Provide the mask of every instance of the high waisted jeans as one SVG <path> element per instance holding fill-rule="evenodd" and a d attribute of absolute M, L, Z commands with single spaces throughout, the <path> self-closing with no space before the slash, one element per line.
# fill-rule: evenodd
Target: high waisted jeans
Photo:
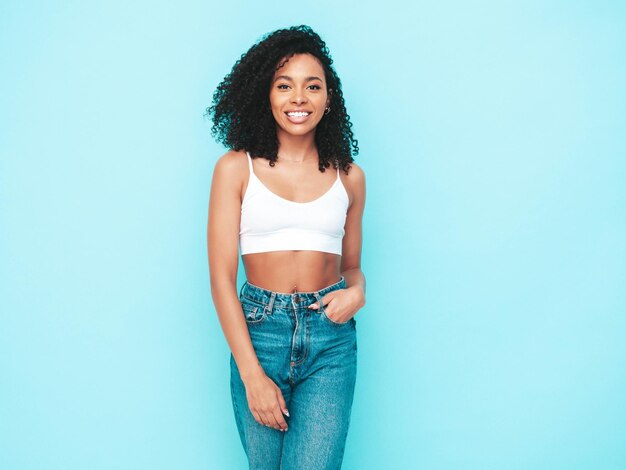
<path fill-rule="evenodd" d="M 286 401 L 290 417 L 284 416 L 289 428 L 286 432 L 262 425 L 255 420 L 248 405 L 245 388 L 234 358 L 230 355 L 232 403 L 240 438 L 248 458 L 250 470 L 335 470 L 341 468 L 350 419 L 356 379 L 357 353 L 356 322 L 354 318 L 344 323 L 338 323 L 327 318 L 320 299 L 329 292 L 347 287 L 343 275 L 338 282 L 314 292 L 277 293 L 245 282 L 240 293 L 240 300 L 254 348 L 266 375 L 279 386 Z M 309 304 L 318 302 L 320 309 L 308 309 Z"/>

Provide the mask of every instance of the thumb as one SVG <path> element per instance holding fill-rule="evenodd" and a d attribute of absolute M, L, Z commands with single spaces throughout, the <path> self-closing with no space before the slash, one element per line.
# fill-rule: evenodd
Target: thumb
<path fill-rule="evenodd" d="M 283 413 L 284 414 L 289 417 L 289 412 L 287 408 L 286 401 L 285 401 L 281 391 L 280 392 L 280 388 L 277 392 L 278 400 L 281 409 Z"/>

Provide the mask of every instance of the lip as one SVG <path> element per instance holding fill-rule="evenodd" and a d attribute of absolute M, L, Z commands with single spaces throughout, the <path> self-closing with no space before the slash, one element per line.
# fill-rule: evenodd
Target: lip
<path fill-rule="evenodd" d="M 291 110 L 285 112 L 285 115 L 289 121 L 295 124 L 299 124 L 304 122 L 308 120 L 311 116 L 313 112 L 302 110 Z M 293 117 L 288 115 L 289 112 L 308 112 L 309 114 L 305 116 L 297 117 Z"/>

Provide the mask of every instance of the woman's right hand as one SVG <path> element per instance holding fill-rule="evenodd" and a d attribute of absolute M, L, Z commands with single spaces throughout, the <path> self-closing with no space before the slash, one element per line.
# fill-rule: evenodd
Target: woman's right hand
<path fill-rule="evenodd" d="M 249 407 L 256 421 L 261 424 L 269 426 L 282 431 L 287 431 L 288 427 L 283 415 L 289 416 L 285 400 L 279 387 L 264 373 L 255 376 L 244 382 L 246 390 L 246 394 Z"/>

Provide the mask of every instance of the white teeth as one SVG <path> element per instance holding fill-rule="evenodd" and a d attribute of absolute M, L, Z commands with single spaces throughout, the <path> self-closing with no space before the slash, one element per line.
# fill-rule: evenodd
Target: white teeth
<path fill-rule="evenodd" d="M 300 117 L 307 116 L 311 113 L 305 112 L 289 112 L 288 115 L 292 117 Z"/>

